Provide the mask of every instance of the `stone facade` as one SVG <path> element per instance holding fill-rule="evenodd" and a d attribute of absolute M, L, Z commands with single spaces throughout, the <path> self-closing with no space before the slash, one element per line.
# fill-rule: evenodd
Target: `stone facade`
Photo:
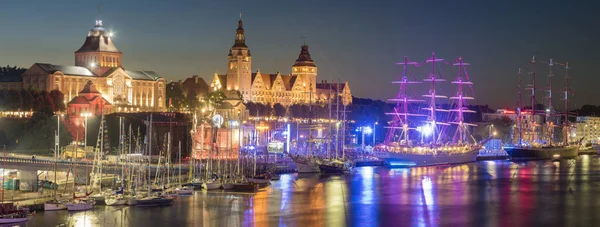
<path fill-rule="evenodd" d="M 210 85 L 211 90 L 236 91 L 240 91 L 244 102 L 268 103 L 272 104 L 277 103 L 288 105 L 302 103 L 306 104 L 324 101 L 320 97 L 316 78 L 319 70 L 309 54 L 309 45 L 302 45 L 300 53 L 296 61 L 292 66 L 291 73 L 287 75 L 279 73 L 264 73 L 257 70 L 254 74 L 252 71 L 252 57 L 249 49 L 245 42 L 245 33 L 241 18 L 238 22 L 234 44 L 230 49 L 228 56 L 228 69 L 225 75 L 215 74 Z M 351 97 L 349 86 L 345 82 L 345 92 Z"/>
<path fill-rule="evenodd" d="M 122 53 L 112 44 L 112 34 L 104 29 L 101 21 L 96 21 L 96 25 L 89 31 L 84 44 L 75 53 L 75 66 L 69 66 L 40 63 L 33 64 L 23 75 L 23 89 L 34 89 L 43 91 L 60 90 L 65 96 L 65 100 L 71 100 L 79 96 L 79 92 L 91 81 L 103 98 L 112 103 L 112 112 L 166 111 L 166 81 L 152 71 L 137 71 L 125 70 L 122 66 Z"/>
<path fill-rule="evenodd" d="M 583 144 L 588 143 L 596 144 L 600 144 L 600 117 L 586 116 L 579 116 L 576 118 L 575 131 L 571 136 L 577 141 L 582 140 Z"/>

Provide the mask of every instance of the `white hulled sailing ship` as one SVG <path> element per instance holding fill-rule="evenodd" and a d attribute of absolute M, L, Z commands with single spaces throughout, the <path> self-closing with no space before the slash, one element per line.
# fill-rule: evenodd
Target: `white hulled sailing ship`
<path fill-rule="evenodd" d="M 542 113 L 536 113 L 536 98 L 535 94 L 536 88 L 536 74 L 535 70 L 536 60 L 534 56 L 529 63 L 531 80 L 531 84 L 528 88 L 531 92 L 531 107 L 529 125 L 524 125 L 521 121 L 524 117 L 520 105 L 520 91 L 521 69 L 519 69 L 519 81 L 517 116 L 516 129 L 518 138 L 516 144 L 509 146 L 505 146 L 504 150 L 510 155 L 512 159 L 550 159 L 571 158 L 577 156 L 580 142 L 569 142 L 569 129 L 570 131 L 569 120 L 568 104 L 569 88 L 568 63 L 563 64 L 553 62 L 552 58 L 548 63 L 550 69 L 548 77 L 548 106 L 545 112 L 546 122 L 542 129 L 543 133 L 538 132 L 538 125 L 536 122 L 536 115 L 542 115 Z M 553 76 L 552 69 L 555 63 L 565 67 L 564 113 L 565 119 L 563 126 L 563 134 L 561 142 L 555 142 L 556 137 L 554 131 L 555 125 L 553 121 L 554 117 L 554 109 L 552 105 L 552 78 Z M 529 134 L 527 138 L 523 138 L 523 127 L 525 126 L 529 129 Z"/>
<path fill-rule="evenodd" d="M 466 95 L 464 88 L 473 84 L 469 79 L 465 66 L 469 65 L 460 58 L 452 64 L 458 67 L 457 80 L 450 82 L 458 87 L 454 97 L 449 97 L 452 102 L 451 109 L 441 109 L 437 101 L 439 99 L 449 98 L 438 93 L 436 89 L 437 83 L 446 81 L 436 71 L 436 62 L 443 62 L 443 59 L 436 58 L 435 53 L 425 63 L 431 63 L 431 71 L 424 82 L 431 84 L 429 93 L 422 96 L 428 100 L 427 108 L 421 108 L 429 114 L 421 114 L 417 111 L 411 111 L 411 104 L 426 101 L 412 98 L 408 95 L 408 85 L 420 83 L 416 81 L 409 81 L 407 70 L 408 65 L 419 66 L 423 64 L 409 61 L 405 56 L 404 62 L 396 63 L 404 66 L 403 74 L 400 81 L 394 81 L 393 84 L 400 84 L 400 91 L 397 96 L 389 101 L 397 103 L 394 112 L 386 114 L 393 116 L 393 124 L 387 128 L 389 130 L 384 143 L 375 146 L 374 154 L 391 166 L 420 166 L 474 162 L 482 145 L 476 141 L 469 133 L 469 128 L 476 125 L 465 122 L 464 114 L 476 112 L 466 107 L 465 101 L 475 99 Z M 410 139 L 410 130 L 418 130 L 422 136 L 420 141 Z M 456 125 L 456 130 L 451 139 L 446 133 L 451 125 Z M 411 120 L 419 117 L 427 117 L 423 126 L 417 126 L 421 120 Z M 447 113 L 447 119 L 438 119 L 439 112 Z"/>

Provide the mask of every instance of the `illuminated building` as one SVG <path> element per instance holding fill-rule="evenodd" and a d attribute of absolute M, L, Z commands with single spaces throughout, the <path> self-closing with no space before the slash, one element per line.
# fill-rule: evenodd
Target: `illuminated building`
<path fill-rule="evenodd" d="M 152 71 L 136 71 L 126 70 L 122 65 L 123 53 L 119 51 L 113 43 L 113 34 L 103 28 L 101 20 L 97 20 L 95 26 L 89 31 L 84 43 L 75 53 L 75 65 L 71 66 L 42 63 L 35 63 L 26 71 L 22 75 L 22 89 L 34 89 L 42 91 L 60 90 L 64 95 L 66 101 L 75 101 L 72 99 L 80 99 L 78 94 L 90 80 L 102 97 L 112 104 L 112 112 L 165 111 L 165 80 Z"/>
<path fill-rule="evenodd" d="M 511 132 L 510 132 L 513 143 L 517 143 L 518 139 L 518 131 L 516 126 L 518 117 L 516 110 L 501 109 L 497 109 L 496 113 L 482 113 L 482 120 L 489 123 L 496 119 L 501 119 L 506 118 L 510 119 L 513 125 Z M 534 119 L 537 126 L 540 126 L 544 123 L 545 119 L 544 115 L 535 115 L 535 118 L 533 118 L 531 114 L 531 110 L 521 110 L 521 132 L 522 140 L 529 141 L 533 138 L 531 134 L 532 119 Z M 539 134 L 539 127 L 537 134 Z"/>
<path fill-rule="evenodd" d="M 580 116 L 576 118 L 575 130 L 573 134 L 573 131 L 570 136 L 575 138 L 575 142 L 583 139 L 582 143 L 589 143 L 596 144 L 600 143 L 600 117 Z"/>
<path fill-rule="evenodd" d="M 105 114 L 110 114 L 112 109 L 112 105 L 109 101 L 102 97 L 102 95 L 96 88 L 92 81 L 88 81 L 84 87 L 79 93 L 78 96 L 75 97 L 68 103 L 67 112 L 69 116 L 73 122 L 80 120 L 75 124 L 82 124 L 81 115 L 82 114 L 88 113 L 92 116 L 99 116 L 104 113 Z"/>
<path fill-rule="evenodd" d="M 287 75 L 279 73 L 267 73 L 257 70 L 254 74 L 252 71 L 252 58 L 250 50 L 245 42 L 245 33 L 241 18 L 238 22 L 234 44 L 230 49 L 228 56 L 228 69 L 225 75 L 215 74 L 210 85 L 210 89 L 226 91 L 238 91 L 245 102 L 268 103 L 279 103 L 285 105 L 289 105 L 297 103 L 321 102 L 325 100 L 323 94 L 319 95 L 317 80 L 318 69 L 309 52 L 309 46 L 305 44 L 301 46 L 301 50 L 299 55 L 292 67 L 291 73 Z M 351 97 L 349 86 L 345 82 L 345 92 Z"/>

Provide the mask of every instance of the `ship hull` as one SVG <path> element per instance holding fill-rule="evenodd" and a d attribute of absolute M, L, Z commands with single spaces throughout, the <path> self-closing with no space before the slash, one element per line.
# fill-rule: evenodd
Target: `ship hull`
<path fill-rule="evenodd" d="M 467 152 L 456 154 L 449 155 L 447 154 L 431 155 L 409 154 L 404 153 L 384 152 L 378 156 L 390 167 L 400 167 L 423 166 L 439 165 L 450 164 L 457 164 L 464 163 L 475 162 L 477 157 L 478 151 L 480 149 L 474 149 Z"/>
<path fill-rule="evenodd" d="M 586 155 L 584 154 L 591 155 L 600 154 L 600 146 L 596 145 L 591 145 L 593 146 L 583 146 L 579 148 L 578 153 L 580 155 Z"/>
<path fill-rule="evenodd" d="M 345 172 L 343 167 L 339 167 L 330 165 L 326 165 L 322 164 L 318 166 L 322 174 L 333 174 L 331 175 L 340 174 L 344 174 L 344 172 Z"/>
<path fill-rule="evenodd" d="M 567 147 L 552 147 L 540 148 L 518 147 L 505 147 L 505 150 L 513 160 L 533 160 L 537 159 L 539 160 L 548 159 L 552 159 L 573 158 L 578 156 L 578 147 L 574 146 Z"/>
<path fill-rule="evenodd" d="M 312 164 L 295 163 L 297 168 L 297 172 L 300 173 L 319 173 L 320 171 L 319 166 L 315 164 L 310 163 Z"/>

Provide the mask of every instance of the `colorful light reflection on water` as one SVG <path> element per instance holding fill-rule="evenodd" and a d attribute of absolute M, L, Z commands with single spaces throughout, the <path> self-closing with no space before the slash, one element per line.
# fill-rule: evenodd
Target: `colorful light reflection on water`
<path fill-rule="evenodd" d="M 254 194 L 198 191 L 192 196 L 179 198 L 171 207 L 140 208 L 134 207 L 107 207 L 99 206 L 92 211 L 76 213 L 71 213 L 64 211 L 39 213 L 25 226 L 57 226 L 63 224 L 70 226 L 152 226 L 158 223 L 173 226 L 390 226 L 537 226 L 592 226 L 600 221 L 596 211 L 600 209 L 600 158 L 593 156 L 582 156 L 575 160 L 564 160 L 559 162 L 539 161 L 531 162 L 487 161 L 458 165 L 396 169 L 389 169 L 381 167 L 360 167 L 353 174 L 339 176 L 284 174 L 279 181 L 273 181 L 272 186 Z"/>

